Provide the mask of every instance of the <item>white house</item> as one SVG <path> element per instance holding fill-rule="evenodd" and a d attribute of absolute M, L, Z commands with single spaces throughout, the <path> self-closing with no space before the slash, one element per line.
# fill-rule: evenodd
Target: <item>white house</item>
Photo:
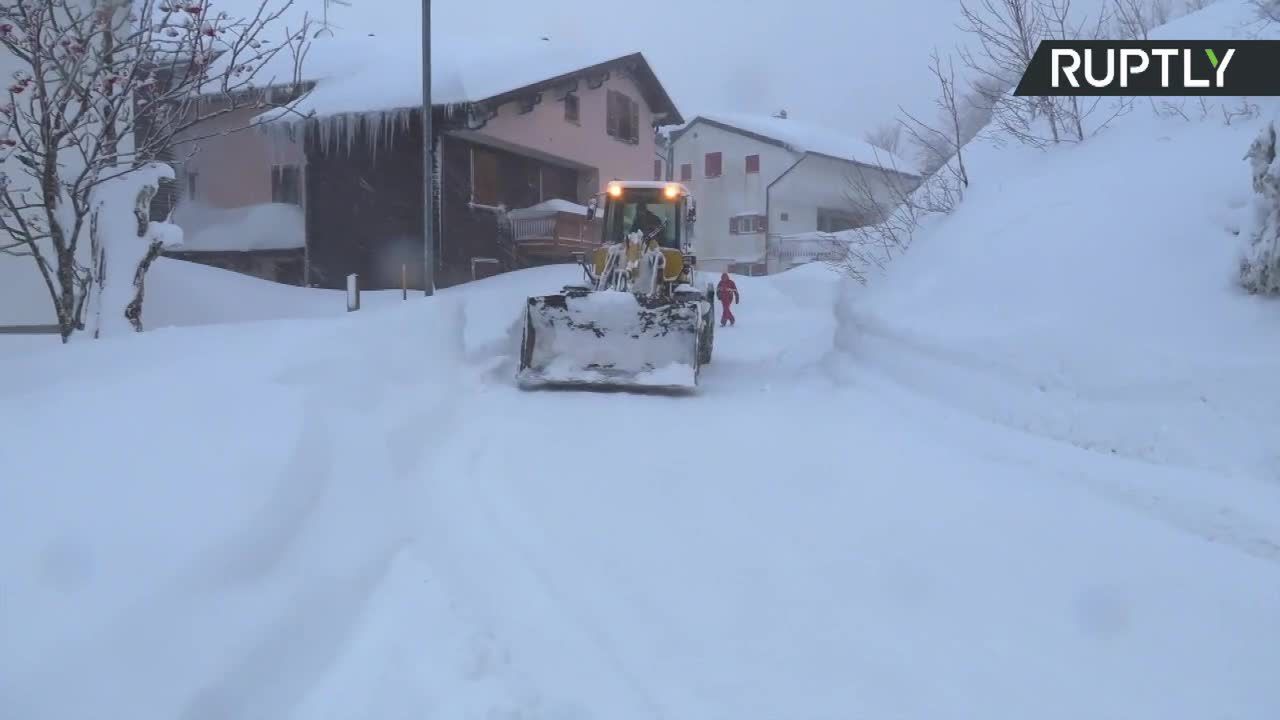
<path fill-rule="evenodd" d="M 689 187 L 697 204 L 698 218 L 693 235 L 699 266 L 709 271 L 756 275 L 776 272 L 806 260 L 791 260 L 787 248 L 788 238 L 806 233 L 839 231 L 869 224 L 921 181 L 908 164 L 885 151 L 832 130 L 777 116 L 719 114 L 701 115 L 671 134 L 670 176 Z M 878 208 L 870 207 L 867 197 L 874 197 Z"/>

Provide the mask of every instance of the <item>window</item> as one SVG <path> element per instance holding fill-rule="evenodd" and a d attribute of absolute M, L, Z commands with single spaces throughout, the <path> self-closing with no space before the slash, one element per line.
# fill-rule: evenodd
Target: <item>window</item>
<path fill-rule="evenodd" d="M 197 199 L 198 177 L 198 173 L 189 171 L 185 173 L 186 177 L 186 193 L 188 201 Z"/>
<path fill-rule="evenodd" d="M 621 141 L 638 145 L 639 139 L 639 106 L 637 102 L 625 94 L 609 89 L 607 99 L 607 131 L 609 135 Z"/>
<path fill-rule="evenodd" d="M 549 165 L 544 165 L 540 168 L 541 200 L 560 199 L 576 202 L 577 198 L 578 174 L 576 170 Z"/>
<path fill-rule="evenodd" d="M 704 160 L 704 176 L 707 178 L 715 178 L 720 176 L 722 172 L 722 155 L 720 152 L 706 153 Z"/>
<path fill-rule="evenodd" d="M 822 232 L 837 232 L 863 226 L 870 221 L 862 213 L 819 208 L 817 212 L 817 231 Z"/>
<path fill-rule="evenodd" d="M 473 147 L 471 151 L 471 188 L 472 202 L 482 205 L 496 206 L 499 202 L 499 158 L 497 154 L 484 148 Z"/>
<path fill-rule="evenodd" d="M 580 124 L 580 109 L 579 96 L 572 94 L 567 94 L 564 100 L 565 109 L 564 110 L 564 116 L 566 121 L 576 124 Z"/>
<path fill-rule="evenodd" d="M 789 219 L 789 213 L 787 212 L 781 212 L 780 215 L 780 220 L 785 222 L 790 220 Z"/>
<path fill-rule="evenodd" d="M 755 174 L 760 172 L 760 156 L 756 154 L 746 156 L 746 173 L 751 174 Z"/>
<path fill-rule="evenodd" d="M 680 181 L 688 181 L 692 179 L 692 163 L 685 163 L 681 165 L 680 176 Z"/>
<path fill-rule="evenodd" d="M 733 216 L 729 220 L 731 234 L 755 234 L 765 232 L 766 226 L 766 218 L 762 215 L 753 214 Z"/>
<path fill-rule="evenodd" d="M 654 159 L 653 180 L 658 181 L 663 180 L 663 162 L 659 159 Z"/>
<path fill-rule="evenodd" d="M 604 221 L 606 237 L 621 237 L 636 230 L 653 229 L 653 226 L 638 219 L 641 206 L 645 206 L 649 214 L 656 216 L 658 221 L 665 224 L 664 232 L 657 235 L 658 243 L 663 247 L 674 249 L 680 248 L 681 226 L 684 220 L 678 211 L 678 205 L 664 198 L 662 190 L 658 188 L 628 189 L 622 200 L 608 203 Z"/>
<path fill-rule="evenodd" d="M 289 166 L 273 166 L 272 171 L 272 202 L 290 204 L 302 206 L 302 196 L 301 171 L 299 166 L 291 165 Z"/>

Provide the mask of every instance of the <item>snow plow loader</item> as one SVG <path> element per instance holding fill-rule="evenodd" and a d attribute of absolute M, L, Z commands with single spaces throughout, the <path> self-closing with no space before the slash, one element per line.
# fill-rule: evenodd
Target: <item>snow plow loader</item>
<path fill-rule="evenodd" d="M 711 361 L 714 327 L 714 289 L 710 284 L 697 288 L 696 258 L 691 252 L 689 237 L 696 213 L 687 189 L 682 184 L 657 181 L 613 181 L 604 194 L 602 244 L 587 258 L 584 253 L 576 256 L 586 276 L 583 285 L 567 286 L 559 293 L 527 298 L 517 378 L 522 387 L 556 386 L 692 390 L 697 385 L 700 368 Z M 594 197 L 587 212 L 593 217 L 598 204 Z"/>

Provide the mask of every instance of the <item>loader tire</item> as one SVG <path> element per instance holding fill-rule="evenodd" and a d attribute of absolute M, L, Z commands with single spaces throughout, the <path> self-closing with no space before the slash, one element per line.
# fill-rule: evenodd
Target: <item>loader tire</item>
<path fill-rule="evenodd" d="M 528 308 L 527 307 L 524 316 L 524 326 L 521 339 L 519 365 L 519 370 L 523 370 L 531 364 L 533 351 L 533 346 L 535 339 L 535 332 Z"/>
<path fill-rule="evenodd" d="M 711 364 L 713 351 L 714 331 L 715 327 L 714 322 L 714 310 L 709 311 L 704 319 L 704 325 L 702 333 L 699 339 L 699 364 Z"/>

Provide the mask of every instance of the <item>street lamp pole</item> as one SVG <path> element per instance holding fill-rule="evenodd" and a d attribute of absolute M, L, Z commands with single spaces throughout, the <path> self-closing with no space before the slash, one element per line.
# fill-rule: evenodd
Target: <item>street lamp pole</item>
<path fill-rule="evenodd" d="M 422 0 L 422 91 L 423 161 L 424 181 L 423 185 L 424 203 L 423 219 L 424 223 L 424 295 L 431 296 L 434 292 L 435 246 L 434 239 L 434 148 L 432 122 L 431 65 L 431 0 Z"/>

